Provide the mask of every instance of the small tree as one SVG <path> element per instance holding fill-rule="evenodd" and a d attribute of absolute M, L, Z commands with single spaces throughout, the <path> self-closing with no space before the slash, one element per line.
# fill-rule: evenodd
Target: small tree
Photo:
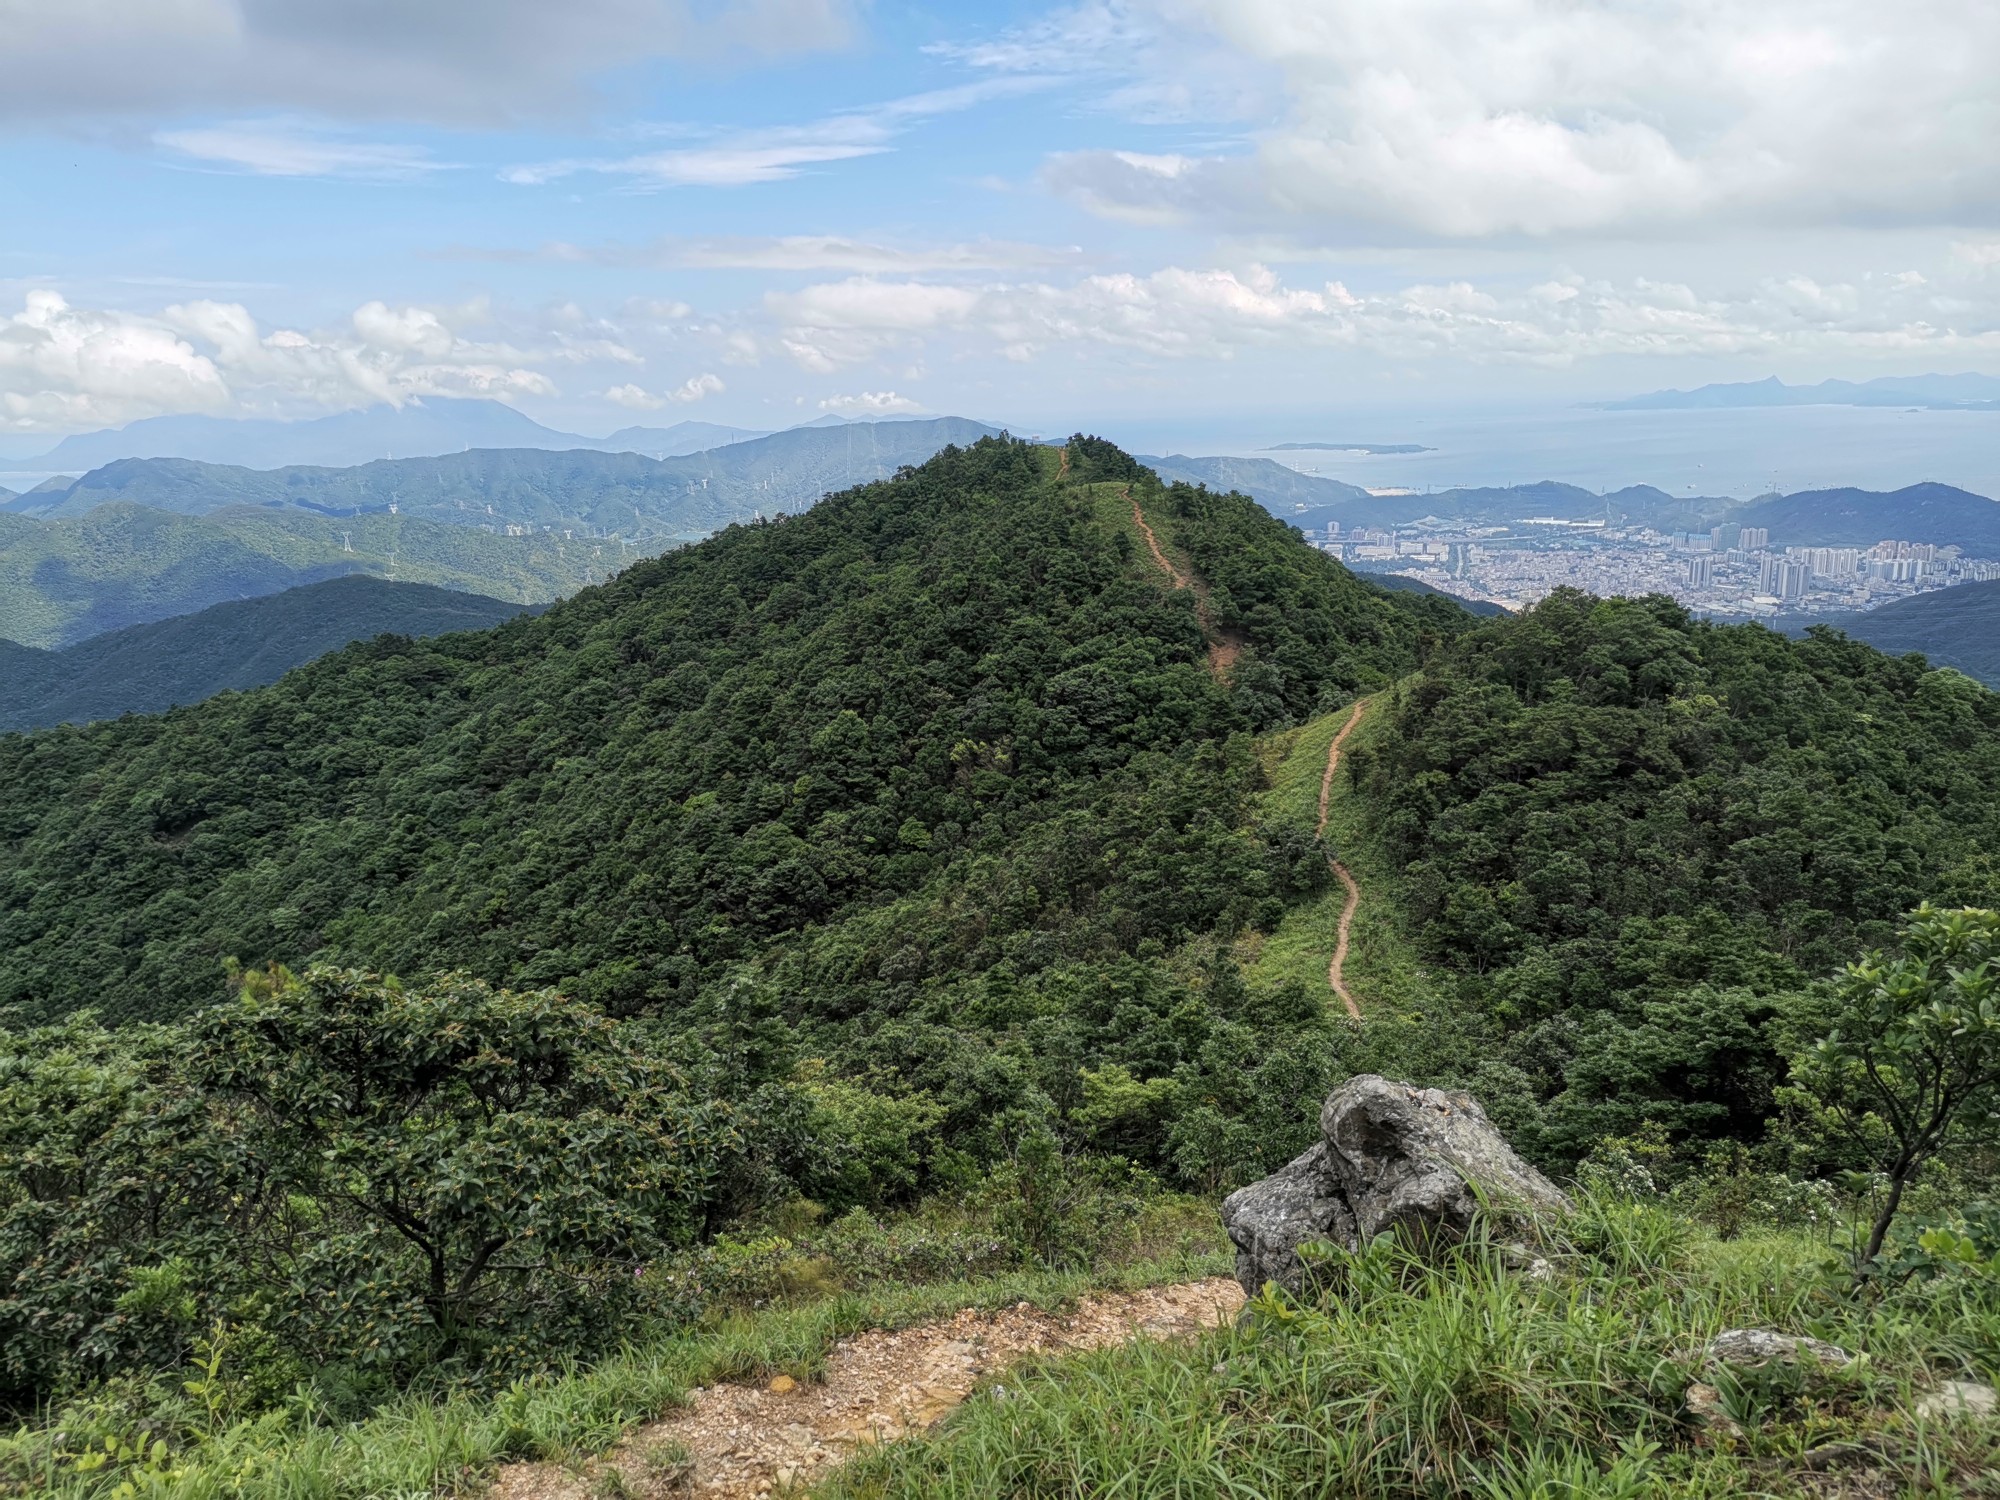
<path fill-rule="evenodd" d="M 617 1263 L 631 1269 L 697 1229 L 733 1133 L 720 1106 L 691 1098 L 678 1074 L 595 1008 L 547 991 L 515 993 L 452 975 L 417 988 L 352 971 L 318 967 L 298 977 L 278 968 L 241 977 L 238 1002 L 208 1011 L 196 1025 L 193 1059 L 198 1082 L 214 1096 L 244 1104 L 244 1145 L 278 1191 L 323 1204 L 330 1229 L 352 1226 L 355 1255 L 370 1259 L 369 1242 L 386 1233 L 412 1251 L 410 1281 L 366 1299 L 345 1282 L 369 1282 L 359 1261 L 334 1279 L 349 1321 L 406 1296 L 446 1351 L 483 1325 L 535 1317 L 539 1288 L 574 1284 Z M 370 1335 L 390 1354 L 395 1339 L 386 1325 Z"/>
<path fill-rule="evenodd" d="M 1797 1078 L 1876 1159 L 1889 1187 L 1871 1226 L 1863 1257 L 1865 1264 L 1878 1256 L 1908 1186 L 1943 1146 L 1973 1130 L 1991 1130 L 2000 1105 L 2000 912 L 1970 908 L 1940 911 L 1925 905 L 1909 916 L 1900 957 L 1876 953 L 1850 967 L 1835 996 L 1835 1027 L 1794 1064 Z"/>

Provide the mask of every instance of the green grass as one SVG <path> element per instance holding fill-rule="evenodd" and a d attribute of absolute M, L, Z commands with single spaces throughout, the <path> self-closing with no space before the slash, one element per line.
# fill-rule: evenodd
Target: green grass
<path fill-rule="evenodd" d="M 1227 1273 L 1229 1257 L 1209 1250 L 1104 1267 L 1091 1272 L 1026 1272 L 969 1282 L 850 1291 L 798 1305 L 734 1312 L 690 1331 L 649 1338 L 587 1368 L 516 1383 L 499 1394 L 461 1391 L 436 1398 L 404 1396 L 360 1421 L 334 1422 L 305 1399 L 254 1420 L 221 1426 L 201 1442 L 176 1448 L 150 1473 L 142 1462 L 80 1472 L 72 1455 L 103 1447 L 106 1438 L 142 1448 L 151 1440 L 121 1423 L 109 1398 L 97 1419 L 71 1417 L 63 1434 L 27 1427 L 0 1441 L 0 1493 L 32 1493 L 58 1500 L 105 1500 L 127 1481 L 149 1500 L 358 1500 L 478 1491 L 493 1466 L 515 1460 L 573 1461 L 608 1450 L 632 1427 L 680 1404 L 690 1389 L 723 1381 L 753 1381 L 781 1371 L 806 1380 L 819 1377 L 834 1343 L 865 1330 L 903 1327 L 944 1317 L 962 1308 L 1004 1308 L 1024 1301 L 1055 1311 L 1090 1290 L 1132 1288 Z"/>
<path fill-rule="evenodd" d="M 1372 1029 L 1419 1025 L 1434 992 L 1399 922 L 1399 877 L 1377 853 L 1366 826 L 1366 807 L 1350 790 L 1346 756 L 1385 733 L 1384 704 L 1378 694 L 1369 700 L 1362 722 L 1345 741 L 1330 800 L 1326 842 L 1354 875 L 1361 892 L 1343 976 Z M 1268 992 L 1290 982 L 1302 982 L 1338 1011 L 1340 1005 L 1327 987 L 1327 966 L 1334 951 L 1345 892 L 1337 883 L 1315 900 L 1295 906 L 1262 942 L 1245 976 L 1253 991 Z M 1316 824 L 1318 796 L 1330 743 L 1356 710 L 1350 705 L 1266 742 L 1266 773 L 1271 784 L 1262 811 L 1267 820 L 1312 830 Z"/>
<path fill-rule="evenodd" d="M 1421 1269 L 1387 1246 L 1333 1262 L 1340 1289 L 1312 1307 L 1258 1302 L 1247 1325 L 1175 1345 L 1136 1344 L 1011 1372 L 969 1402 L 935 1434 L 863 1457 L 820 1487 L 824 1500 L 953 1500 L 988 1497 L 1293 1496 L 1528 1497 L 1995 1494 L 2000 1430 L 1919 1424 L 1910 1414 L 1916 1392 L 1929 1381 L 1993 1369 L 1997 1287 L 1958 1288 L 1873 1307 L 1836 1298 L 1819 1272 L 1811 1243 L 1785 1238 L 1689 1243 L 1686 1229 L 1656 1210 L 1617 1205 L 1585 1209 L 1579 1241 L 1544 1282 L 1521 1276 L 1488 1252 L 1441 1271 Z M 1719 1436 L 1690 1422 L 1684 1403 L 1709 1337 L 1741 1325 L 1812 1333 L 1869 1353 L 1860 1367 L 1809 1385 L 1750 1380 L 1724 1391 L 1741 1437 Z M 1835 1491 L 1805 1483 L 1801 1454 L 1842 1442 L 1874 1443 L 1895 1484 Z"/>

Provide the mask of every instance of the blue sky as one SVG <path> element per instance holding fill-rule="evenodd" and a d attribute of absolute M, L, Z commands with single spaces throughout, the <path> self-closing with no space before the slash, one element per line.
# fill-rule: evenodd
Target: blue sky
<path fill-rule="evenodd" d="M 1992 77 L 2000 20 L 1970 0 L 1922 0 L 1894 9 L 1842 0 L 1721 7 L 1699 0 L 1089 0 L 1072 6 L 852 3 L 848 0 L 404 0 L 16 0 L 0 10 L 0 434 L 61 433 L 176 411 L 299 415 L 425 395 L 495 394 L 554 424 L 588 431 L 689 417 L 766 427 L 817 415 L 955 411 L 1026 425 L 1569 399 L 1706 380 L 2000 368 L 2000 110 Z"/>

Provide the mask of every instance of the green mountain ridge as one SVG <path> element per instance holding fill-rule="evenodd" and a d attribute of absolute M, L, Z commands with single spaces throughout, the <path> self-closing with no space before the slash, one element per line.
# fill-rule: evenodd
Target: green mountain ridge
<path fill-rule="evenodd" d="M 1889 654 L 1919 653 L 1937 665 L 1954 667 L 1993 688 L 2000 689 L 2000 581 L 1980 581 L 1924 593 L 1860 614 L 1837 617 L 1824 622 Z"/>
<path fill-rule="evenodd" d="M 934 1437 L 879 1447 L 826 1481 L 833 1493 L 1094 1493 L 1165 1475 L 1182 1491 L 1420 1493 L 1722 1495 L 1820 1473 L 1803 1445 L 1923 1441 L 1928 1475 L 1981 1476 L 2000 1448 L 1908 1421 L 1916 1394 L 1993 1365 L 1991 1227 L 1965 1199 L 1992 1183 L 1991 1120 L 1972 1119 L 1907 1205 L 1952 1227 L 1893 1247 L 1916 1276 L 1857 1289 L 1824 1267 L 1851 1220 L 1877 1213 L 1884 1133 L 1828 1130 L 1819 1036 L 1892 989 L 1988 1001 L 1986 972 L 1925 958 L 1916 931 L 1991 950 L 2000 896 L 2000 693 L 1848 638 L 1705 623 L 1666 597 L 1598 600 L 1566 589 L 1521 614 L 1476 620 L 1445 598 L 1370 585 L 1244 497 L 1163 481 L 1108 443 L 1078 436 L 1061 449 L 989 438 L 783 519 L 732 527 L 490 631 L 355 643 L 260 687 L 152 716 L 0 737 L 0 1286 L 0 1395 L 22 1418 L 0 1449 L 0 1483 L 75 1500 L 236 1492 L 361 1496 L 469 1487 L 509 1459 L 579 1459 L 707 1383 L 812 1373 L 860 1327 L 977 1302 L 1014 1309 L 1063 1285 L 1216 1275 L 1215 1201 L 1304 1151 L 1330 1086 L 1364 1072 L 1470 1091 L 1525 1156 L 1578 1184 L 1575 1214 L 1545 1225 L 1543 1270 L 1477 1238 L 1430 1266 L 1397 1242 L 1327 1250 L 1328 1292 L 1261 1296 L 1235 1327 L 1012 1374 Z M 1690 1414 L 1716 1327 L 1808 1329 L 1869 1353 L 1829 1400 L 1790 1377 L 1731 1389 L 1747 1455 Z M 1927 901 L 1903 965 L 1826 984 Z M 628 1485 L 677 1482 L 689 1456 L 634 1448 Z M 1917 1018 L 1991 1051 L 1966 1006 Z"/>
<path fill-rule="evenodd" d="M 1305 547 L 1249 501 L 1172 490 L 1181 540 L 1213 587 L 1208 607 L 1250 647 L 1227 687 L 1211 678 L 1193 600 L 1147 578 L 1125 514 L 1072 484 L 1053 483 L 1049 449 L 987 440 L 898 479 L 638 565 L 534 618 L 476 636 L 354 646 L 241 697 L 68 735 L 0 742 L 0 775 L 23 810 L 93 764 L 125 789 L 19 832 L 7 857 L 40 894 L 0 918 L 0 1000 L 58 1012 L 82 1000 L 62 977 L 92 911 L 98 861 L 117 859 L 122 903 L 183 914 L 98 956 L 91 1002 L 124 1016 L 185 1009 L 208 996 L 222 954 L 257 961 L 322 953 L 396 970 L 450 962 L 495 977 L 560 979 L 625 1006 L 682 997 L 739 958 L 921 886 L 985 848 L 1014 861 L 1040 823 L 1087 818 L 1093 787 L 1155 761 L 1156 796 L 1244 809 L 1243 766 L 1214 752 L 1237 735 L 1416 667 L 1420 637 L 1469 618 L 1447 601 L 1377 591 Z M 1132 895 L 1126 949 L 1148 932 L 1177 933 L 1264 882 L 1246 845 L 1195 893 Z M 1136 869 L 1109 865 L 1028 900 L 989 941 L 1030 942 L 1040 910 L 1094 932 L 1102 919 L 1071 908 L 1084 888 L 1130 885 Z M 1170 864 L 1183 837 L 1233 846 L 1237 814 L 1162 835 Z M 1126 483 L 1151 479 L 1117 454 Z M 179 786 L 157 806 L 142 786 Z"/>
<path fill-rule="evenodd" d="M 232 508 L 186 517 L 128 504 L 98 506 L 79 518 L 45 521 L 0 513 L 0 638 L 43 649 L 59 649 L 110 631 L 189 614 L 221 602 L 270 594 L 344 575 L 364 573 L 526 604 L 545 603 L 605 577 L 636 551 L 611 542 L 574 541 L 549 533 L 510 537 L 410 516 L 380 514 L 337 519 L 302 511 Z"/>
<path fill-rule="evenodd" d="M 114 718 L 127 713 L 150 713 L 273 682 L 290 669 L 357 640 L 386 635 L 422 637 L 487 628 L 521 613 L 525 605 L 356 573 L 252 599 L 222 603 L 196 613 L 98 635 L 59 651 L 38 650 L 0 639 L 0 732 Z"/>
<path fill-rule="evenodd" d="M 30 508 L 17 502 L 14 511 L 43 518 L 74 518 L 106 503 L 126 502 L 193 516 L 238 506 L 302 509 L 331 517 L 394 513 L 465 526 L 519 526 L 590 531 L 638 542 L 689 540 L 756 514 L 803 509 L 828 491 L 888 476 L 907 464 L 922 462 L 948 442 L 971 442 L 993 430 L 960 418 L 800 428 L 662 461 L 638 453 L 530 448 L 483 448 L 431 457 L 379 460 L 347 468 L 297 467 L 257 470 L 168 458 L 120 460 L 93 470 Z"/>

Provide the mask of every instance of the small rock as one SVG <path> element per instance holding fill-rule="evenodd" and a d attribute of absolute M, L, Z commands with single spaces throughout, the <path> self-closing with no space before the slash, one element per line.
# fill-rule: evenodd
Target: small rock
<path fill-rule="evenodd" d="M 1990 1419 L 2000 1410 L 2000 1396 L 1993 1387 L 1971 1382 L 1949 1381 L 1941 1384 L 1937 1390 L 1923 1397 L 1916 1405 L 1916 1415 L 1925 1420 L 1976 1419 Z"/>
<path fill-rule="evenodd" d="M 1713 1434 L 1740 1438 L 1742 1430 L 1723 1408 L 1720 1392 L 1715 1386 L 1697 1383 L 1687 1387 L 1684 1399 L 1687 1414 L 1691 1422 Z"/>
<path fill-rule="evenodd" d="M 781 1489 L 789 1489 L 796 1479 L 796 1470 L 789 1466 L 782 1466 L 776 1470 L 775 1481 L 777 1486 Z"/>
<path fill-rule="evenodd" d="M 797 1389 L 797 1383 L 791 1376 L 780 1374 L 772 1379 L 766 1387 L 769 1392 L 775 1394 L 789 1394 Z"/>
<path fill-rule="evenodd" d="M 1756 1368 L 1774 1363 L 1815 1365 L 1821 1368 L 1838 1368 L 1852 1363 L 1852 1355 L 1838 1346 L 1812 1338 L 1786 1335 L 1767 1330 L 1735 1329 L 1718 1334 L 1706 1348 L 1707 1364 Z"/>

